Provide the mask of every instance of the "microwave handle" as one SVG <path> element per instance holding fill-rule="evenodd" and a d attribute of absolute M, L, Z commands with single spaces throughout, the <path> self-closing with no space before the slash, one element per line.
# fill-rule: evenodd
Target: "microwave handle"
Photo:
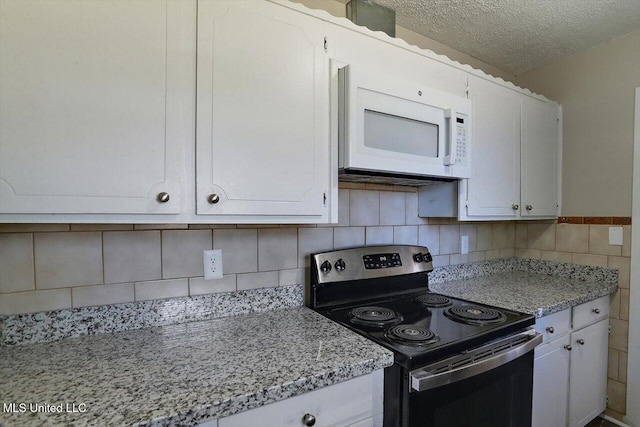
<path fill-rule="evenodd" d="M 448 126 L 446 129 L 448 139 L 449 147 L 449 155 L 444 156 L 444 165 L 447 166 L 455 165 L 457 158 L 457 139 L 454 134 L 454 122 L 456 115 L 456 111 L 450 108 L 445 110 L 444 115 L 445 120 L 448 120 Z"/>

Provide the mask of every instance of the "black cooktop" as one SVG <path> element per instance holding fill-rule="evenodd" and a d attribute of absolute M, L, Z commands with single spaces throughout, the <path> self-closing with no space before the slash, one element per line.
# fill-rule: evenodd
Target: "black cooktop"
<path fill-rule="evenodd" d="M 399 296 L 375 299 L 318 310 L 322 314 L 389 349 L 394 351 L 395 362 L 409 369 L 423 365 L 453 354 L 481 345 L 510 333 L 519 331 L 535 323 L 535 318 L 530 315 L 473 303 L 423 290 Z"/>

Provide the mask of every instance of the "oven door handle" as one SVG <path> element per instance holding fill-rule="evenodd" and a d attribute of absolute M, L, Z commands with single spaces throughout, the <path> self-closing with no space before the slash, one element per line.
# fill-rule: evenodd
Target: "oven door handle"
<path fill-rule="evenodd" d="M 508 363 L 520 357 L 533 350 L 543 339 L 542 334 L 529 330 L 484 346 L 465 354 L 419 369 L 410 372 L 410 378 L 412 391 L 423 391 L 453 383 L 488 371 Z M 469 362 L 449 369 L 447 368 L 459 361 L 467 359 Z M 516 345 L 510 346 L 507 342 L 522 341 L 523 337 L 528 339 Z M 498 351 L 492 351 L 497 347 Z M 486 356 L 487 352 L 491 354 Z M 475 358 L 473 353 L 477 354 Z"/>

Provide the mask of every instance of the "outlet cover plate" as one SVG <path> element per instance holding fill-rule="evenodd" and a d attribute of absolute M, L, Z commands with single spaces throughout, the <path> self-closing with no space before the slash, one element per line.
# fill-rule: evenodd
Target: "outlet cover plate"
<path fill-rule="evenodd" d="M 461 246 L 460 244 L 461 250 L 461 254 L 468 254 L 469 252 L 469 236 L 467 235 L 462 235 L 461 238 Z"/>
<path fill-rule="evenodd" d="M 218 249 L 219 250 L 207 250 L 203 251 L 204 276 L 205 280 L 217 279 L 221 279 L 223 276 L 222 250 Z"/>
<path fill-rule="evenodd" d="M 623 245 L 623 227 L 609 227 L 609 244 L 612 245 Z"/>

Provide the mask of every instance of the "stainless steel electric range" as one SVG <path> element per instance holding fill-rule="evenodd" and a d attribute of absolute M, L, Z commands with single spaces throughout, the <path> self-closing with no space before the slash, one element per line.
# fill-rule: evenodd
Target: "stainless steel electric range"
<path fill-rule="evenodd" d="M 384 392 L 384 427 L 521 427 L 530 426 L 533 370 L 533 348 L 542 341 L 542 336 L 532 329 L 535 320 L 533 316 L 431 293 L 428 288 L 428 273 L 433 270 L 431 254 L 425 246 L 388 246 L 363 247 L 319 253 L 311 256 L 311 281 L 309 300 L 310 308 L 393 351 L 394 365 L 385 369 Z"/>

